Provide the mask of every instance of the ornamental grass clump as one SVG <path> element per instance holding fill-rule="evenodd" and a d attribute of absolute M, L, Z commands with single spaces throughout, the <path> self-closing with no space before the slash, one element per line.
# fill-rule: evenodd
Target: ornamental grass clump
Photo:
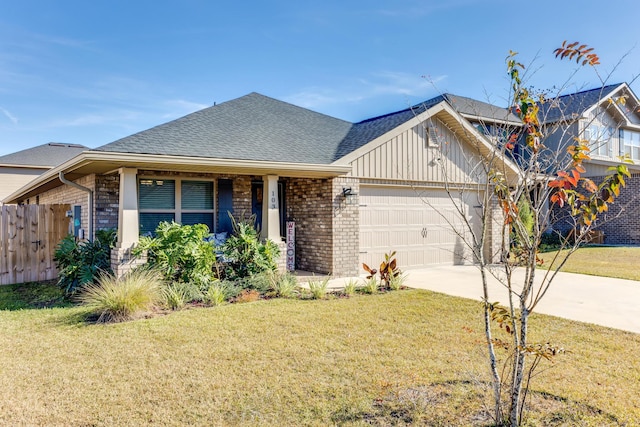
<path fill-rule="evenodd" d="M 134 319 L 156 307 L 162 300 L 162 279 L 160 274 L 154 270 L 142 269 L 137 269 L 119 278 L 112 275 L 100 275 L 96 283 L 85 285 L 78 297 L 79 302 L 88 307 L 92 314 L 97 315 L 97 323 L 105 323 L 120 322 Z"/>
<path fill-rule="evenodd" d="M 322 299 L 326 297 L 327 291 L 328 286 L 329 278 L 327 278 L 321 281 L 312 280 L 308 282 L 309 288 L 311 295 L 312 299 Z"/>
<path fill-rule="evenodd" d="M 358 288 L 358 284 L 356 280 L 352 279 L 351 279 L 344 285 L 343 294 L 346 296 L 353 296 L 356 292 Z"/>

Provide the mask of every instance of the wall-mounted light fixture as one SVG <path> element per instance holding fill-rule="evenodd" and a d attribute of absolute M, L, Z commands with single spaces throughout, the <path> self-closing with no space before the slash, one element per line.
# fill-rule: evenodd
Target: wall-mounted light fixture
<path fill-rule="evenodd" d="M 342 196 L 345 200 L 346 204 L 351 205 L 356 204 L 357 202 L 357 193 L 355 193 L 351 187 L 343 187 L 342 190 Z"/>

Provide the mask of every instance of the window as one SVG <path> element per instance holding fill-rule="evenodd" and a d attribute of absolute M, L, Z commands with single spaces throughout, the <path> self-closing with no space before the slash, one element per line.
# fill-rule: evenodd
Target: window
<path fill-rule="evenodd" d="M 622 154 L 627 155 L 634 160 L 640 160 L 640 132 L 628 130 L 624 130 L 620 129 L 620 138 L 622 149 Z"/>
<path fill-rule="evenodd" d="M 612 146 L 613 128 L 611 127 L 592 124 L 584 129 L 584 139 L 588 140 L 590 143 L 592 153 L 597 155 L 610 157 L 613 155 L 612 150 Z"/>
<path fill-rule="evenodd" d="M 175 221 L 182 224 L 189 225 L 201 223 L 207 225 L 212 233 L 214 229 L 214 188 L 213 181 L 202 181 L 174 179 L 140 178 L 139 183 L 139 212 L 140 234 L 153 233 L 160 222 L 165 221 Z"/>

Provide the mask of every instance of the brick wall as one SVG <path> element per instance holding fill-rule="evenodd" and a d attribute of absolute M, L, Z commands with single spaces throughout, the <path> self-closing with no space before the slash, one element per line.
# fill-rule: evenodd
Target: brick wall
<path fill-rule="evenodd" d="M 287 180 L 287 218 L 296 222 L 296 268 L 321 274 L 331 274 L 335 276 L 349 276 L 358 274 L 359 252 L 359 209 L 356 197 L 353 204 L 347 204 L 342 194 L 342 187 L 351 187 L 356 194 L 359 190 L 358 179 L 342 177 L 334 179 L 306 179 L 296 178 Z"/>
<path fill-rule="evenodd" d="M 498 263 L 503 259 L 502 248 L 502 241 L 508 242 L 508 229 L 504 228 L 505 217 L 504 213 L 499 204 L 498 198 L 493 194 L 489 200 L 491 205 L 489 212 L 489 218 L 487 232 L 487 237 L 484 252 L 485 259 L 491 263 Z"/>
<path fill-rule="evenodd" d="M 359 182 L 358 178 L 344 177 L 333 178 L 332 187 L 333 215 L 333 262 L 332 274 L 339 277 L 348 276 L 357 276 L 360 270 L 359 249 L 359 196 L 351 196 L 353 199 L 347 200 L 342 194 L 342 189 L 349 186 L 355 194 L 359 194 Z"/>
<path fill-rule="evenodd" d="M 94 203 L 95 215 L 95 226 L 97 230 L 110 228 L 117 229 L 118 225 L 119 189 L 120 178 L 118 173 L 109 175 L 97 175 L 95 178 L 95 199 Z"/>
<path fill-rule="evenodd" d="M 41 204 L 70 204 L 71 206 L 78 205 L 82 206 L 81 222 L 81 226 L 86 232 L 88 229 L 88 193 L 71 186 L 65 184 L 40 194 L 37 201 Z M 96 176 L 92 174 L 73 181 L 74 182 L 95 192 Z M 94 214 L 95 212 L 95 202 L 94 204 Z"/>
<path fill-rule="evenodd" d="M 640 245 L 640 174 L 632 174 L 631 178 L 626 180 L 626 187 L 621 189 L 620 196 L 609 207 L 608 212 L 602 213 L 597 221 L 595 229 L 604 232 L 604 244 L 635 245 Z M 552 212 L 553 229 L 562 232 L 565 236 L 575 225 L 575 221 L 569 214 L 568 209 L 560 209 L 553 205 Z M 591 178 L 597 185 L 601 183 L 605 177 L 601 176 Z"/>
<path fill-rule="evenodd" d="M 324 274 L 332 273 L 333 265 L 332 249 L 333 243 L 332 230 L 333 226 L 332 211 L 332 188 L 331 181 L 326 179 L 291 178 L 286 182 L 287 204 L 287 216 L 289 220 L 295 221 L 296 231 L 296 269 L 309 271 Z"/>

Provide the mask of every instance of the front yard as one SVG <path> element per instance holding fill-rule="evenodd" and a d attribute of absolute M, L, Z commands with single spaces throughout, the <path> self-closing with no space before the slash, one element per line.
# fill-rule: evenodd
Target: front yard
<path fill-rule="evenodd" d="M 586 274 L 598 276 L 613 277 L 640 281 L 640 270 L 637 266 L 640 259 L 640 247 L 617 247 L 589 246 L 578 249 L 569 259 L 561 271 Z M 546 253 L 541 253 L 540 257 L 548 264 L 556 252 L 548 252 Z"/>
<path fill-rule="evenodd" d="M 153 318 L 118 324 L 90 324 L 83 322 L 83 308 L 18 309 L 7 307 L 0 314 L 0 425 L 87 425 L 104 426 L 161 425 L 378 425 L 426 423 L 430 425 L 488 425 L 483 404 L 490 405 L 479 303 L 425 291 L 409 290 L 368 296 L 322 300 L 270 300 L 208 308 L 193 308 Z M 640 413 L 640 335 L 538 315 L 531 326 L 534 339 L 554 342 L 570 351 L 536 379 L 530 425 L 638 425 Z"/>

